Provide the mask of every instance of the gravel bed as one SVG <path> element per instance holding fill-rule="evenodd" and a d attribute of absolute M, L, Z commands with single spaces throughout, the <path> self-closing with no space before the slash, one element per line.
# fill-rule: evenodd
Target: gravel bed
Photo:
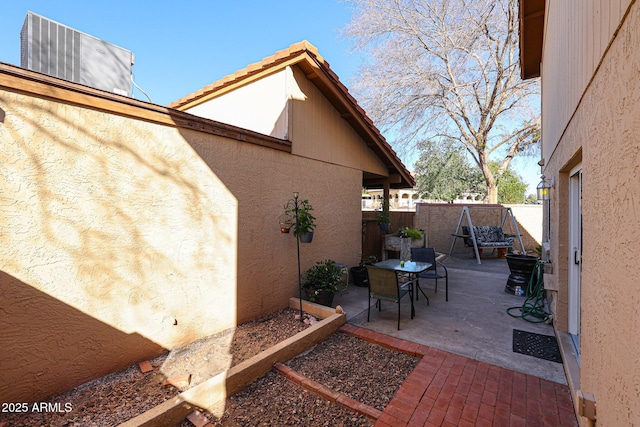
<path fill-rule="evenodd" d="M 382 411 L 387 405 L 406 378 L 413 370 L 420 360 L 420 358 L 383 347 L 355 337 L 345 333 L 336 333 L 320 344 L 312 351 L 287 363 L 289 367 L 322 384 L 370 406 Z"/>
<path fill-rule="evenodd" d="M 382 411 L 393 397 L 403 382 L 419 362 L 418 358 L 377 345 L 345 333 L 337 332 L 315 347 L 287 363 L 289 367 L 320 383 L 359 401 Z M 225 413 L 219 420 L 210 414 L 205 414 L 211 423 L 217 426 L 370 426 L 373 421 L 348 409 L 329 402 L 304 389 L 271 370 L 269 373 L 238 394 L 227 399 Z M 190 423 L 186 420 L 178 427 L 191 427 Z"/>
<path fill-rule="evenodd" d="M 48 400 L 47 403 L 72 404 L 72 411 L 17 414 L 0 414 L 0 427 L 5 420 L 8 426 L 100 426 L 115 426 L 153 407 L 178 394 L 180 390 L 163 384 L 167 376 L 187 372 L 192 375 L 190 387 L 260 352 L 305 329 L 308 325 L 294 318 L 296 310 L 286 309 L 264 318 L 242 325 L 235 329 L 194 343 L 151 360 L 154 371 L 142 374 L 137 365 L 86 384 Z M 420 359 L 388 349 L 344 333 L 335 333 L 319 345 L 286 364 L 293 369 L 331 388 L 382 411 Z M 370 426 L 374 422 L 351 410 L 329 402 L 291 382 L 272 370 L 244 390 L 226 400 L 224 416 L 219 419 L 208 413 L 203 413 L 214 426 Z M 185 420 L 176 427 L 192 427 L 191 421 Z"/>
<path fill-rule="evenodd" d="M 372 426 L 373 422 L 351 410 L 330 402 L 294 384 L 274 370 L 272 370 L 241 392 L 227 399 L 225 413 L 221 419 L 206 415 L 214 426 L 227 426 L 231 427 L 242 426 L 250 427 L 257 426 L 295 426 L 299 427 L 314 426 Z M 184 421 L 179 427 L 192 427 L 191 423 Z"/>
<path fill-rule="evenodd" d="M 191 374 L 191 387 L 245 360 L 307 328 L 309 325 L 295 319 L 296 310 L 286 309 L 244 324 L 236 328 L 195 342 L 149 360 L 155 370 L 142 374 L 137 364 L 128 368 L 75 388 L 69 391 L 46 400 L 45 403 L 51 404 L 49 410 L 35 413 L 31 404 L 27 413 L 0 413 L 0 427 L 5 420 L 8 426 L 40 427 L 45 426 L 58 427 L 73 427 L 77 426 L 96 427 L 113 426 L 132 418 L 179 394 L 182 390 L 163 385 L 167 377 L 187 373 Z"/>

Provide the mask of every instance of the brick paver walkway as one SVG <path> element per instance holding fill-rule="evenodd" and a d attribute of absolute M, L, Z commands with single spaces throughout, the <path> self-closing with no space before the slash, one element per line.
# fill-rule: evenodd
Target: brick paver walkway
<path fill-rule="evenodd" d="M 347 324 L 340 330 L 387 347 L 422 357 L 421 361 L 407 378 L 375 423 L 376 427 L 421 426 L 578 426 L 568 387 L 560 384 L 426 346 L 402 340 L 352 325 Z"/>

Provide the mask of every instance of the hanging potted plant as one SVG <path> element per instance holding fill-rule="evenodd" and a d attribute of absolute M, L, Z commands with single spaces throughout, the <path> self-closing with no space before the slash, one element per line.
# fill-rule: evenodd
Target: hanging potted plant
<path fill-rule="evenodd" d="M 388 200 L 385 200 L 380 208 L 377 212 L 376 217 L 376 222 L 380 227 L 383 232 L 388 232 L 390 228 L 389 204 Z"/>
<path fill-rule="evenodd" d="M 333 260 L 325 260 L 319 261 L 305 272 L 305 281 L 303 285 L 308 300 L 326 306 L 331 306 L 335 293 L 339 290 L 343 280 L 343 269 L 337 265 Z"/>
<path fill-rule="evenodd" d="M 278 218 L 281 233 L 289 233 L 292 226 L 294 222 L 294 216 L 288 213 L 286 213 L 281 215 Z"/>
<path fill-rule="evenodd" d="M 289 208 L 286 213 L 292 215 L 294 220 L 292 225 L 294 230 L 294 235 L 299 239 L 301 243 L 310 243 L 313 238 L 315 226 L 315 218 L 311 213 L 313 208 L 307 199 L 298 202 L 297 213 L 297 219 L 296 216 L 296 212 L 295 208 Z"/>

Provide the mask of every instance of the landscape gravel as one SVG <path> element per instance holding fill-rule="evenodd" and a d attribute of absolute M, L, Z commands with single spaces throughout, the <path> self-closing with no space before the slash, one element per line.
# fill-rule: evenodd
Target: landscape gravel
<path fill-rule="evenodd" d="M 167 376 L 191 373 L 190 387 L 249 358 L 306 328 L 307 324 L 295 319 L 296 310 L 286 309 L 261 319 L 241 325 L 233 330 L 195 342 L 190 345 L 150 360 L 154 370 L 143 375 L 137 364 L 49 399 L 48 403 L 58 403 L 62 409 L 67 402 L 73 406 L 71 411 L 16 414 L 0 414 L 0 427 L 5 420 L 8 426 L 68 426 L 115 426 L 173 397 L 183 390 L 164 385 Z M 357 338 L 345 333 L 335 333 L 322 343 L 287 363 L 293 369 L 331 388 L 382 411 L 420 359 Z M 330 402 L 292 383 L 281 375 L 272 370 L 244 390 L 226 400 L 224 416 L 218 418 L 203 411 L 204 416 L 215 426 L 294 426 L 369 426 L 374 422 L 351 410 Z M 185 419 L 178 427 L 192 427 L 192 423 Z"/>

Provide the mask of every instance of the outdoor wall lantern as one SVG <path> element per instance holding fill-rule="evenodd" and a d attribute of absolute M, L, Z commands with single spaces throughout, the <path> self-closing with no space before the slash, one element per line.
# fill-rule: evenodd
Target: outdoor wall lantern
<path fill-rule="evenodd" d="M 548 200 L 550 199 L 550 191 L 554 186 L 554 178 L 549 179 L 542 175 L 541 176 L 541 180 L 537 187 L 537 198 L 539 201 Z"/>

